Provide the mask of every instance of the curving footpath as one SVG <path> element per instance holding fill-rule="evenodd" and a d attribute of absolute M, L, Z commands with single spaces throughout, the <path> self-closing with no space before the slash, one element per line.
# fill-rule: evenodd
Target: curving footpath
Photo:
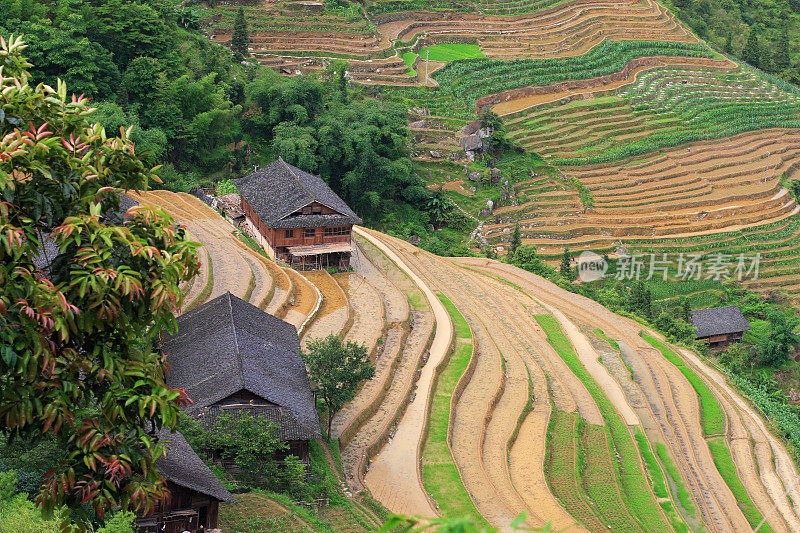
<path fill-rule="evenodd" d="M 402 512 L 416 515 L 432 517 L 437 516 L 424 489 L 420 468 L 420 449 L 427 420 L 428 407 L 432 390 L 434 371 L 448 351 L 453 334 L 453 328 L 447 310 L 426 284 L 389 248 L 369 233 L 355 226 L 353 231 L 377 247 L 412 279 L 424 294 L 433 311 L 435 322 L 435 333 L 430 348 L 430 355 L 421 370 L 415 399 L 408 407 L 398 426 L 394 437 L 385 447 L 375 460 L 365 480 L 368 487 L 393 487 L 394 499 L 389 509 L 394 512 Z M 408 483 L 415 478 L 417 483 Z M 379 495 L 374 491 L 376 498 L 380 499 Z"/>

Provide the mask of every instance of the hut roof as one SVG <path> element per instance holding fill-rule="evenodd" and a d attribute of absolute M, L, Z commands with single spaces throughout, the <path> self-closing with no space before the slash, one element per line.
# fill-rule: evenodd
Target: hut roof
<path fill-rule="evenodd" d="M 362 221 L 333 190 L 320 178 L 291 165 L 280 158 L 271 164 L 234 181 L 235 186 L 247 202 L 266 225 L 273 228 L 316 227 L 358 224 Z M 314 202 L 321 204 L 337 212 L 329 215 L 316 214 L 308 215 L 291 215 Z"/>
<path fill-rule="evenodd" d="M 165 479 L 175 484 L 213 497 L 221 501 L 231 502 L 235 501 L 232 495 L 222 484 L 216 476 L 196 453 L 181 433 L 162 429 L 156 433 L 160 441 L 165 441 L 165 455 L 156 460 L 155 464 Z"/>
<path fill-rule="evenodd" d="M 194 403 L 186 412 L 199 417 L 216 403 L 242 390 L 246 390 L 280 407 L 282 424 L 282 435 L 291 435 L 298 440 L 318 438 L 320 434 L 318 417 L 304 362 L 299 355 L 300 345 L 296 328 L 229 293 L 226 293 L 179 317 L 177 334 L 166 338 L 162 347 L 171 368 L 167 376 L 167 384 L 174 388 L 184 388 Z"/>
<path fill-rule="evenodd" d="M 748 322 L 742 314 L 738 306 L 734 305 L 697 310 L 692 312 L 691 317 L 691 322 L 697 328 L 696 337 L 702 338 L 719 335 L 724 335 L 732 333 L 738 333 L 750 330 L 751 328 Z"/>

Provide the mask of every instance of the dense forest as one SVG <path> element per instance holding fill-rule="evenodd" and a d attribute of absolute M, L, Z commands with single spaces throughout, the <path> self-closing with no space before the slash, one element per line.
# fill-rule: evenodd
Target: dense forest
<path fill-rule="evenodd" d="M 795 84 L 800 83 L 800 59 L 795 48 L 800 39 L 800 3 L 796 0 L 664 0 L 664 4 L 674 11 L 683 22 L 689 25 L 696 34 L 717 49 L 747 62 L 754 66 Z"/>
<path fill-rule="evenodd" d="M 333 63 L 320 77 L 285 78 L 252 62 L 238 61 L 227 49 L 210 43 L 207 38 L 191 27 L 195 24 L 181 3 L 168 0 L 42 0 L 0 0 L 0 35 L 22 34 L 29 46 L 25 52 L 35 66 L 31 73 L 36 80 L 55 85 L 57 77 L 65 80 L 70 92 L 90 96 L 98 110 L 94 116 L 111 132 L 130 125 L 138 154 L 146 156 L 153 165 L 164 164 L 159 173 L 168 189 L 183 190 L 236 176 L 281 156 L 289 162 L 322 176 L 366 219 L 376 222 L 389 211 L 408 210 L 423 218 L 431 195 L 411 168 L 404 108 L 349 91 L 341 75 L 343 64 Z"/>

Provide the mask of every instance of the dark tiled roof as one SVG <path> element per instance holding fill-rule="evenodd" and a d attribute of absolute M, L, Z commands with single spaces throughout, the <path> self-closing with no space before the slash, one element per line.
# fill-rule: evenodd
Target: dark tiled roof
<path fill-rule="evenodd" d="M 207 429 L 212 429 L 219 413 L 228 413 L 236 420 L 245 415 L 256 416 L 274 422 L 279 428 L 280 439 L 284 441 L 303 440 L 309 440 L 307 429 L 301 424 L 297 420 L 289 410 L 279 406 L 257 405 L 249 405 L 245 404 L 221 407 L 212 407 L 197 411 L 195 415 Z"/>
<path fill-rule="evenodd" d="M 286 218 L 293 213 L 315 201 L 332 209 L 341 214 L 315 220 L 315 225 L 343 225 L 358 224 L 362 221 L 333 190 L 320 178 L 291 165 L 280 158 L 271 164 L 234 181 L 238 191 L 268 227 L 279 228 L 301 227 L 300 223 L 294 221 L 295 217 Z M 306 219 L 302 222 L 309 225 L 312 220 Z"/>
<path fill-rule="evenodd" d="M 285 409 L 302 429 L 303 439 L 320 438 L 319 422 L 304 364 L 299 354 L 300 345 L 297 331 L 295 327 L 230 294 L 226 293 L 179 317 L 177 335 L 167 337 L 162 347 L 171 368 L 167 376 L 167 384 L 174 388 L 184 388 L 194 403 L 186 412 L 194 415 L 235 393 L 244 389 Z"/>
<path fill-rule="evenodd" d="M 156 433 L 160 441 L 164 441 L 166 450 L 164 456 L 156 460 L 155 464 L 165 479 L 175 484 L 213 497 L 221 501 L 235 502 L 232 495 L 203 461 L 195 452 L 181 433 L 163 429 Z"/>
<path fill-rule="evenodd" d="M 752 329 L 736 304 L 730 306 L 718 307 L 693 311 L 691 315 L 691 322 L 697 328 L 696 337 L 701 338 L 712 336 L 743 332 Z"/>

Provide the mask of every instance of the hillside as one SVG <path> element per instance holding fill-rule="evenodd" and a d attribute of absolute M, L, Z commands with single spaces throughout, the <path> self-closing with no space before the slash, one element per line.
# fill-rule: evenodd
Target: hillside
<path fill-rule="evenodd" d="M 673 345 L 640 324 L 512 265 L 481 258 L 440 258 L 382 233 L 359 228 L 352 273 L 300 272 L 277 266 L 240 237 L 233 226 L 195 197 L 158 190 L 135 195 L 139 201 L 164 207 L 201 243 L 205 269 L 185 288 L 187 309 L 227 290 L 297 325 L 303 341 L 333 333 L 366 345 L 378 365 L 375 377 L 364 385 L 356 398 L 334 417 L 333 430 L 342 454 L 341 480 L 353 494 L 370 495 L 392 512 L 425 516 L 469 516 L 478 522 L 502 528 L 523 512 L 531 528 L 549 523 L 563 531 L 673 531 L 745 531 L 759 523 L 775 504 L 781 511 L 768 516 L 766 531 L 795 531 L 800 525 L 796 493 L 784 494 L 798 474 L 787 445 L 773 434 L 759 412 L 727 383 L 723 375 L 691 351 Z M 223 526 L 231 530 L 251 524 L 270 524 L 277 529 L 368 531 L 377 517 L 359 499 L 322 509 L 319 516 L 291 514 L 287 503 L 252 493 L 222 508 Z"/>
<path fill-rule="evenodd" d="M 720 253 L 735 259 L 761 253 L 759 275 L 742 283 L 776 301 L 800 301 L 796 186 L 800 145 L 799 89 L 709 45 L 666 6 L 651 0 L 506 1 L 470 3 L 380 0 L 363 4 L 279 1 L 245 5 L 253 60 L 286 76 L 324 72 L 337 60 L 344 60 L 353 91 L 406 107 L 415 172 L 470 219 L 440 231 L 470 233 L 472 252 L 506 255 L 517 226 L 523 243 L 554 267 L 564 254 L 592 250 L 611 259 L 613 274 L 624 254 L 654 254 L 670 263 L 667 282 L 646 285 L 666 311 L 686 298 L 690 307 L 709 306 L 732 294 L 720 277 L 679 283 L 675 264 L 694 253 L 707 268 Z M 778 402 L 765 403 L 756 386 L 637 323 L 519 268 L 489 259 L 468 258 L 444 260 L 396 238 L 363 229 L 357 238 L 363 254 L 354 266 L 381 304 L 380 338 L 365 339 L 376 355 L 377 375 L 334 420 L 347 483 L 354 492 L 367 491 L 391 512 L 424 515 L 470 516 L 479 523 L 502 528 L 523 512 L 529 526 L 579 531 L 748 531 L 768 517 L 762 530 L 791 531 L 800 528 L 799 499 L 783 495 L 793 485 L 796 412 Z M 202 6 L 199 26 L 214 42 L 229 44 L 236 5 Z M 476 129 L 474 119 L 492 120 L 489 110 L 500 118 L 486 157 L 469 162 L 460 142 Z M 400 218 L 390 229 L 407 240 L 422 233 Z M 731 379 L 774 418 L 768 423 L 741 395 Z M 450 350 L 441 351 L 441 334 L 449 337 Z"/>

